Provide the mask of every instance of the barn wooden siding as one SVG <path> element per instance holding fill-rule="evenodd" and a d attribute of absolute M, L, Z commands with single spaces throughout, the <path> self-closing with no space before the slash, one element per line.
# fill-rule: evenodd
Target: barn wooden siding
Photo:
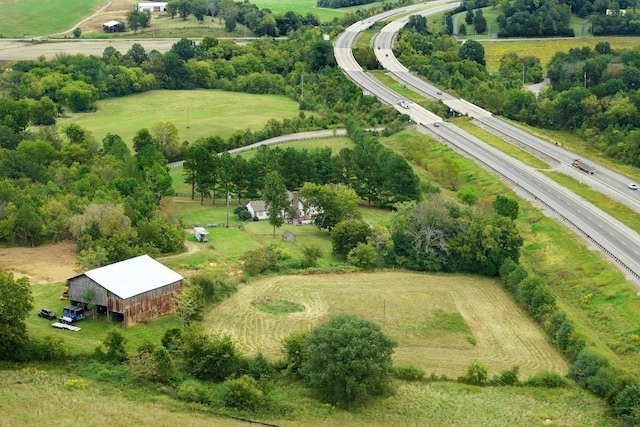
<path fill-rule="evenodd" d="M 114 295 L 109 300 L 110 306 L 108 307 L 109 311 L 113 311 L 124 314 L 124 324 L 127 326 L 140 322 L 157 318 L 165 315 L 174 313 L 177 305 L 173 302 L 174 294 L 180 292 L 180 282 L 176 282 L 169 285 L 137 295 L 126 300 L 122 300 Z"/>
<path fill-rule="evenodd" d="M 112 293 L 85 275 L 80 275 L 68 280 L 70 301 L 74 303 L 94 304 L 107 307 L 108 311 L 122 314 L 125 326 L 171 314 L 176 311 L 176 305 L 173 301 L 175 293 L 180 293 L 181 287 L 180 281 L 146 292 L 137 295 L 125 300 Z M 92 301 L 86 301 L 84 297 L 88 288 L 94 290 L 94 297 Z"/>
<path fill-rule="evenodd" d="M 107 302 L 108 298 L 107 294 L 107 290 L 92 280 L 86 275 L 82 274 L 68 280 L 70 302 L 75 303 L 79 302 L 104 306 L 107 306 Z M 94 289 L 94 297 L 92 301 L 85 301 L 84 295 L 85 296 L 88 289 Z"/>

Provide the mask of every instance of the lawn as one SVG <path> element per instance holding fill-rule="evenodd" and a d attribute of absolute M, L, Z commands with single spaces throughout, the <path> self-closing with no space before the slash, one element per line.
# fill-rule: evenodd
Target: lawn
<path fill-rule="evenodd" d="M 355 7 L 342 8 L 338 9 L 322 8 L 316 6 L 318 0 L 254 0 L 250 2 L 262 9 L 269 9 L 275 13 L 283 13 L 289 11 L 294 11 L 304 16 L 308 13 L 317 14 L 321 21 L 330 21 L 334 18 L 343 16 L 345 13 L 354 12 L 360 9 L 368 9 L 374 7 L 380 7 L 384 2 L 376 2 Z"/>
<path fill-rule="evenodd" d="M 29 37 L 40 36 L 62 31 L 68 29 L 83 18 L 89 15 L 106 3 L 102 0 L 87 0 L 80 2 L 73 0 L 44 1 L 40 0 L 0 0 L 0 37 Z"/>
<path fill-rule="evenodd" d="M 60 120 L 58 124 L 75 123 L 90 130 L 100 142 L 108 132 L 118 134 L 131 148 L 133 137 L 138 130 L 150 127 L 157 122 L 170 121 L 179 129 L 179 140 L 194 142 L 199 138 L 218 135 L 226 139 L 236 131 L 249 129 L 253 131 L 261 130 L 268 121 L 295 117 L 299 112 L 298 103 L 287 97 L 274 95 L 260 95 L 214 90 L 187 90 L 179 91 L 157 90 L 129 96 L 98 101 L 97 112 L 70 114 L 69 118 Z"/>

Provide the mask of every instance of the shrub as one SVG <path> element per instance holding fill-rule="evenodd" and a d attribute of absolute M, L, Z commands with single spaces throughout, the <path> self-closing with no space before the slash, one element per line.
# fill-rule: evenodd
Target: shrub
<path fill-rule="evenodd" d="M 478 195 L 477 191 L 475 187 L 469 186 L 465 186 L 458 191 L 458 196 L 462 202 L 468 205 L 473 205 L 477 203 L 478 199 Z"/>
<path fill-rule="evenodd" d="M 106 353 L 102 351 L 102 347 L 97 347 L 95 350 L 95 356 L 100 360 L 115 363 L 121 363 L 128 360 L 128 356 L 125 347 L 126 339 L 122 332 L 112 327 L 107 333 L 102 345 L 107 349 Z"/>
<path fill-rule="evenodd" d="M 264 356 L 260 352 L 256 357 L 249 361 L 247 371 L 248 375 L 257 380 L 270 377 L 272 375 L 274 368 Z"/>
<path fill-rule="evenodd" d="M 402 366 L 398 366 L 394 367 L 393 371 L 394 377 L 401 380 L 410 381 L 422 381 L 425 377 L 425 372 L 421 369 L 412 365 L 406 365 Z"/>
<path fill-rule="evenodd" d="M 506 285 L 506 277 L 517 268 L 518 264 L 510 258 L 506 258 L 500 267 L 498 272 L 502 283 Z"/>
<path fill-rule="evenodd" d="M 553 388 L 561 388 L 566 387 L 567 383 L 566 379 L 560 375 L 553 372 L 543 371 L 534 375 L 527 380 L 524 384 L 528 386 L 536 387 Z"/>
<path fill-rule="evenodd" d="M 578 384 L 583 388 L 587 388 L 587 382 L 589 378 L 595 376 L 601 368 L 610 366 L 608 360 L 598 354 L 591 351 L 581 351 L 574 362 L 570 366 L 567 376 Z"/>
<path fill-rule="evenodd" d="M 587 379 L 587 389 L 599 397 L 606 398 L 614 389 L 616 385 L 617 376 L 612 367 L 604 366 L 598 370 L 595 374 Z"/>
<path fill-rule="evenodd" d="M 285 362 L 287 371 L 297 376 L 300 376 L 300 369 L 304 361 L 304 355 L 305 341 L 309 334 L 310 333 L 306 331 L 294 333 L 283 339 L 282 344 L 282 350 L 285 355 Z"/>
<path fill-rule="evenodd" d="M 258 387 L 256 380 L 246 375 L 244 375 L 239 378 L 225 381 L 220 390 L 220 396 L 225 405 L 238 408 L 252 410 L 260 406 L 264 405 L 265 401 L 264 394 Z"/>
<path fill-rule="evenodd" d="M 242 364 L 242 356 L 230 336 L 209 335 L 196 328 L 191 328 L 183 334 L 185 340 L 183 356 L 185 366 L 190 373 L 199 379 L 208 380 L 221 381 L 238 372 Z"/>
<path fill-rule="evenodd" d="M 494 376 L 491 381 L 492 385 L 500 386 L 504 386 L 517 385 L 519 382 L 518 374 L 519 376 L 519 367 L 515 366 L 508 370 L 502 371 L 500 375 Z"/>
<path fill-rule="evenodd" d="M 317 244 L 313 244 L 308 246 L 303 246 L 302 251 L 303 255 L 302 266 L 304 268 L 318 267 L 318 259 L 322 257 L 322 249 Z"/>
<path fill-rule="evenodd" d="M 188 402 L 195 403 L 209 404 L 212 400 L 210 397 L 210 392 L 206 385 L 194 380 L 187 380 L 180 384 L 176 392 L 178 399 Z"/>
<path fill-rule="evenodd" d="M 161 339 L 161 343 L 163 347 L 170 351 L 173 351 L 181 349 L 184 343 L 182 335 L 181 329 L 177 328 L 170 328 L 165 331 Z"/>
<path fill-rule="evenodd" d="M 633 385 L 627 385 L 615 398 L 613 404 L 613 412 L 618 417 L 628 426 L 640 425 L 640 384 L 635 384 Z"/>
<path fill-rule="evenodd" d="M 278 255 L 273 247 L 269 246 L 249 251 L 243 254 L 242 259 L 244 263 L 244 269 L 246 273 L 253 276 L 269 271 L 277 271 L 277 267 Z"/>
<path fill-rule="evenodd" d="M 370 270 L 376 268 L 377 260 L 378 256 L 376 251 L 372 244 L 357 243 L 357 246 L 350 251 L 347 257 L 349 263 L 355 266 L 366 270 Z"/>
<path fill-rule="evenodd" d="M 506 286 L 512 293 L 516 294 L 518 289 L 519 284 L 528 276 L 528 273 L 524 267 L 519 265 L 505 278 L 504 282 Z"/>
<path fill-rule="evenodd" d="M 463 383 L 481 386 L 485 385 L 487 382 L 487 369 L 479 363 L 475 362 L 468 366 L 466 375 L 458 378 L 458 381 Z"/>
<path fill-rule="evenodd" d="M 236 214 L 241 221 L 245 221 L 251 219 L 251 214 L 248 210 L 246 206 L 239 206 L 234 209 L 233 213 Z"/>
<path fill-rule="evenodd" d="M 332 251 L 336 256 L 346 257 L 352 249 L 353 249 L 360 243 L 366 243 L 367 239 L 371 234 L 371 228 L 366 222 L 358 220 L 345 220 L 338 223 L 331 232 L 331 240 L 333 247 Z"/>
<path fill-rule="evenodd" d="M 220 390 L 220 397 L 226 406 L 230 406 L 236 408 L 253 410 L 265 404 L 264 393 L 258 387 L 258 383 L 248 375 L 244 375 L 239 378 L 225 381 Z"/>

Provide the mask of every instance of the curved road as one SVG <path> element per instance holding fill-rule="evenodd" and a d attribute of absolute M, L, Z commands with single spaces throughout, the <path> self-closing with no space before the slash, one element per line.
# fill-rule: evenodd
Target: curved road
<path fill-rule="evenodd" d="M 559 218 L 567 225 L 579 233 L 591 244 L 617 263 L 623 273 L 636 284 L 640 284 L 640 235 L 536 170 L 487 145 L 482 141 L 452 124 L 444 122 L 417 104 L 408 104 L 408 109 L 393 102 L 399 95 L 388 89 L 380 89 L 381 84 L 369 75 L 356 63 L 351 50 L 359 32 L 369 27 L 379 20 L 388 18 L 390 12 L 405 13 L 407 8 L 403 8 L 403 12 L 391 11 L 354 24 L 338 37 L 334 44 L 335 55 L 339 65 L 348 76 L 365 91 L 379 97 L 383 102 L 394 105 L 400 111 L 408 113 L 413 120 L 420 124 L 420 131 L 434 135 L 512 184 L 520 195 L 539 205 L 547 212 Z M 463 100 L 444 93 L 437 88 L 412 75 L 392 56 L 391 47 L 396 31 L 408 20 L 406 16 L 386 26 L 374 40 L 374 49 L 379 62 L 407 86 L 426 96 L 441 100 L 450 107 L 484 122 L 495 128 L 505 123 L 495 118 L 488 112 Z M 430 9 L 417 10 L 419 14 L 427 15 L 454 7 L 458 4 L 436 1 Z M 560 155 L 563 150 L 565 156 L 574 157 L 568 151 L 559 148 L 553 152 L 552 157 Z M 515 136 L 522 139 L 529 136 L 520 134 Z M 572 167 L 564 165 L 570 172 L 574 172 Z M 515 135 L 509 128 L 506 132 Z M 596 175 L 605 174 L 600 170 Z"/>

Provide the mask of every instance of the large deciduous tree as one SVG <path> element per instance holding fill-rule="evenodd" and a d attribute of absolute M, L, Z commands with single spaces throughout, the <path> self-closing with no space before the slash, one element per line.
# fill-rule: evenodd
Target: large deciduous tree
<path fill-rule="evenodd" d="M 352 188 L 342 184 L 331 184 L 319 185 L 311 183 L 305 183 L 300 190 L 300 195 L 305 201 L 306 205 L 310 208 L 314 208 L 317 212 L 314 216 L 314 223 L 318 228 L 331 230 L 340 222 L 347 219 L 360 219 L 361 215 L 358 209 L 359 197 Z"/>
<path fill-rule="evenodd" d="M 484 48 L 481 43 L 473 40 L 467 40 L 460 48 L 458 52 L 459 59 L 467 59 L 476 62 L 481 65 L 486 65 Z"/>
<path fill-rule="evenodd" d="M 397 343 L 382 332 L 379 326 L 372 322 L 350 314 L 343 314 L 332 317 L 329 321 L 314 328 L 306 339 L 304 346 L 304 358 L 300 371 L 306 383 L 316 391 L 324 401 L 345 406 L 368 397 L 383 394 L 391 378 L 392 355 Z"/>
<path fill-rule="evenodd" d="M 275 233 L 276 227 L 280 227 L 284 223 L 283 212 L 287 212 L 290 208 L 286 187 L 283 178 L 279 173 L 274 171 L 267 174 L 265 179 L 264 196 L 264 200 L 268 215 L 269 224 L 273 226 L 273 238 L 275 238 Z"/>
<path fill-rule="evenodd" d="M 14 357 L 16 350 L 25 345 L 28 339 L 25 320 L 29 313 L 33 308 L 33 298 L 28 278 L 25 277 L 15 280 L 13 274 L 0 269 L 0 326 L 0 359 L 10 359 Z"/>

